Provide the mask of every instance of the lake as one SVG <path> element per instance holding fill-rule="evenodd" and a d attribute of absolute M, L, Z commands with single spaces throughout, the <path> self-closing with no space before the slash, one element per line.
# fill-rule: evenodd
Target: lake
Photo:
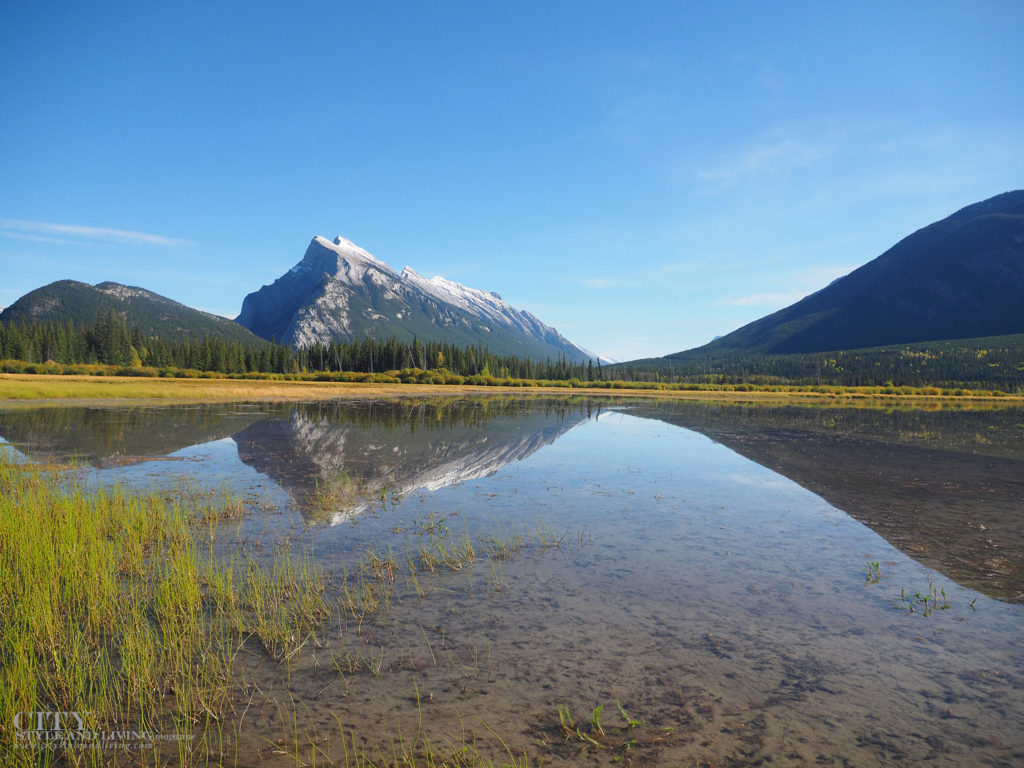
<path fill-rule="evenodd" d="M 21 461 L 77 459 L 90 483 L 237 493 L 248 509 L 242 520 L 223 523 L 222 546 L 264 551 L 283 539 L 309 552 L 324 569 L 339 600 L 359 558 L 388 557 L 413 575 L 393 580 L 386 609 L 359 622 L 331 619 L 316 640 L 281 664 L 256 653 L 238 654 L 246 686 L 236 693 L 233 740 L 212 759 L 247 765 L 343 764 L 352 743 L 374 750 L 418 736 L 440 744 L 473 743 L 499 763 L 673 765 L 1024 765 L 1024 412 L 1018 406 L 956 409 L 818 407 L 618 399 L 493 396 L 362 402 L 15 408 L 0 410 L 2 448 Z M 410 568 L 463 543 L 474 551 L 445 566 Z"/>

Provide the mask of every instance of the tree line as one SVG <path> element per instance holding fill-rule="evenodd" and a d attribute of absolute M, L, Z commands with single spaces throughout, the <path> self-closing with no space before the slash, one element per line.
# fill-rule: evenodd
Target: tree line
<path fill-rule="evenodd" d="M 924 342 L 886 347 L 799 354 L 770 354 L 739 351 L 706 356 L 694 353 L 609 366 L 605 371 L 610 378 L 632 381 L 767 385 L 781 384 L 807 386 L 922 386 L 996 388 L 1009 392 L 1024 391 L 1024 334 L 987 338 Z"/>
<path fill-rule="evenodd" d="M 658 384 L 737 385 L 925 386 L 995 388 L 1010 392 L 1024 391 L 1024 335 L 922 343 L 893 347 L 806 354 L 735 353 L 712 356 L 685 355 L 604 366 L 598 361 L 579 362 L 560 357 L 541 361 L 494 353 L 481 346 L 460 346 L 441 342 L 364 339 L 352 342 L 319 343 L 299 349 L 271 342 L 253 344 L 207 335 L 200 338 L 170 340 L 144 335 L 137 327 L 129 328 L 123 317 L 113 310 L 100 314 L 94 323 L 14 321 L 0 324 L 0 358 L 38 364 L 51 361 L 65 365 L 96 364 L 126 367 L 204 371 L 226 374 L 356 373 L 377 374 L 401 371 L 434 371 L 466 377 L 508 380 L 603 382 L 617 381 Z"/>
<path fill-rule="evenodd" d="M 88 325 L 65 322 L 14 321 L 0 324 L 0 358 L 36 363 L 55 362 L 65 365 L 88 364 L 200 370 L 231 374 L 260 373 L 339 372 L 381 373 L 406 369 L 439 370 L 463 376 L 596 381 L 604 378 L 600 361 L 583 363 L 568 360 L 564 355 L 541 361 L 491 353 L 485 346 L 462 346 L 432 341 L 401 342 L 393 337 L 385 340 L 367 339 L 351 342 L 320 343 L 299 349 L 271 342 L 248 344 L 208 335 L 196 339 L 170 340 L 144 335 L 137 327 L 129 328 L 124 318 L 112 309 Z"/>

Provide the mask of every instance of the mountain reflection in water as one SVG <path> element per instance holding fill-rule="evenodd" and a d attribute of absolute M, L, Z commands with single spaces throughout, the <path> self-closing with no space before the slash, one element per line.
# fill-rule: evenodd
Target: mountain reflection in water
<path fill-rule="evenodd" d="M 304 515 L 337 523 L 366 510 L 373 500 L 421 489 L 430 490 L 490 475 L 509 463 L 525 459 L 601 410 L 601 402 L 580 398 L 565 399 L 486 397 L 469 399 L 451 399 L 299 403 L 295 404 L 96 407 L 23 409 L 0 411 L 0 436 L 27 455 L 37 458 L 74 458 L 94 467 L 107 469 L 166 458 L 190 446 L 230 437 L 235 442 L 239 461 L 265 475 L 292 495 Z"/>
<path fill-rule="evenodd" d="M 294 407 L 287 415 L 255 422 L 233 436 L 241 461 L 267 475 L 301 499 L 312 496 L 339 504 L 330 517 L 334 523 L 364 511 L 372 500 L 394 494 L 403 495 L 418 489 L 434 490 L 460 482 L 492 475 L 510 462 L 523 460 L 587 419 L 595 407 L 582 402 L 548 401 L 468 401 L 416 403 L 394 402 L 363 405 L 311 404 Z"/>
<path fill-rule="evenodd" d="M 906 554 L 970 589 L 1010 602 L 1024 603 L 1024 409 L 1013 407 L 943 410 L 818 407 L 680 402 L 647 404 L 629 410 L 634 415 L 648 417 L 700 432 L 745 457 L 787 477 L 868 526 Z"/>
<path fill-rule="evenodd" d="M 374 500 L 419 489 L 431 490 L 496 473 L 501 467 L 527 458 L 612 404 L 617 409 L 702 433 L 743 456 L 793 480 L 876 531 L 904 553 L 969 588 L 1006 601 L 1024 602 L 1024 412 L 1016 407 L 973 410 L 886 410 L 572 398 L 562 399 L 493 396 L 480 398 L 277 404 L 39 408 L 0 411 L 0 435 L 31 458 L 76 456 L 94 467 L 112 468 L 164 458 L 188 447 L 230 437 L 237 446 L 237 458 L 288 492 L 305 517 L 339 522 L 363 511 Z"/>

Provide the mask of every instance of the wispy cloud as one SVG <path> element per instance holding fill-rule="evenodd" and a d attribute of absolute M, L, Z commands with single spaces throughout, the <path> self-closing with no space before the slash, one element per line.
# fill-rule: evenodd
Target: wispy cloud
<path fill-rule="evenodd" d="M 855 268 L 843 265 L 832 267 L 814 267 L 803 270 L 792 276 L 789 282 L 795 287 L 791 290 L 771 292 L 760 292 L 732 299 L 728 299 L 716 302 L 720 306 L 759 307 L 780 307 L 789 305 L 825 287 L 837 279 L 848 274 Z"/>
<path fill-rule="evenodd" d="M 667 280 L 677 281 L 680 273 L 689 268 L 687 264 L 679 263 L 669 263 L 660 265 L 653 265 L 645 269 L 610 275 L 585 278 L 581 278 L 577 282 L 584 287 L 590 289 L 631 288 L 643 288 L 658 285 L 664 285 Z"/>
<path fill-rule="evenodd" d="M 798 140 L 781 140 L 751 147 L 737 154 L 723 157 L 715 166 L 697 171 L 697 178 L 701 181 L 725 185 L 731 185 L 761 176 L 779 174 L 811 165 L 827 157 L 831 153 L 824 145 L 808 141 Z"/>
<path fill-rule="evenodd" d="M 0 219 L 0 230 L 7 230 L 0 233 L 10 237 L 62 244 L 78 244 L 91 241 L 100 241 L 171 247 L 193 245 L 190 240 L 128 230 L 110 228 L 13 219 Z"/>
<path fill-rule="evenodd" d="M 759 293 L 721 302 L 720 305 L 748 307 L 746 306 L 768 306 L 789 304 L 797 301 L 807 295 L 806 292 L 766 292 L 764 293 Z"/>
<path fill-rule="evenodd" d="M 50 237 L 39 235 L 35 235 L 23 232 L 0 230 L 0 236 L 8 238 L 27 241 L 61 245 L 77 245 L 81 242 L 62 238 Z"/>
<path fill-rule="evenodd" d="M 861 265 L 840 265 L 834 266 L 811 267 L 800 271 L 800 278 L 807 284 L 817 285 L 820 289 L 841 277 L 846 276 Z"/>
<path fill-rule="evenodd" d="M 194 307 L 197 309 L 204 312 L 233 320 L 238 315 L 238 311 L 229 311 L 222 309 L 217 309 L 205 306 L 200 307 Z"/>

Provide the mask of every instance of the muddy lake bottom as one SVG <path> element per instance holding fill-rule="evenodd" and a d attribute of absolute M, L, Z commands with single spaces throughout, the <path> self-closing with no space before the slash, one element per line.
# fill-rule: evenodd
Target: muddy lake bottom
<path fill-rule="evenodd" d="M 792 480 L 661 414 L 666 406 L 579 400 L 557 405 L 513 398 L 491 406 L 470 400 L 454 404 L 149 407 L 127 414 L 114 408 L 45 416 L 0 414 L 0 434 L 27 459 L 82 455 L 91 482 L 233 489 L 250 507 L 244 520 L 222 524 L 222 545 L 266 552 L 285 537 L 325 569 L 328 597 L 339 602 L 356 563 L 388 552 L 401 572 L 381 580 L 388 607 L 359 621 L 337 614 L 287 661 L 273 662 L 252 642 L 238 654 L 233 713 L 224 741 L 207 742 L 196 763 L 279 766 L 344 764 L 354 742 L 372 757 L 391 755 L 395 743 L 470 744 L 497 764 L 719 766 L 1024 765 L 1024 608 L 962 584 L 910 557 L 869 527 Z M 423 552 L 458 541 L 471 542 L 475 554 L 452 567 L 416 568 Z M 488 551 L 488 541 L 524 544 L 503 554 Z M 1018 412 L 999 424 L 1023 422 Z"/>

